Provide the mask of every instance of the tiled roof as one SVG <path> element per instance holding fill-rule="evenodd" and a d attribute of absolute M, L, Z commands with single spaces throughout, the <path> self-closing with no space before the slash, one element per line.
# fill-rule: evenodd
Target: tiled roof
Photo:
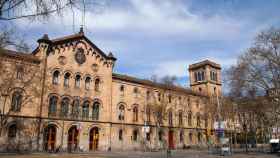
<path fill-rule="evenodd" d="M 204 65 L 209 65 L 214 67 L 218 69 L 221 69 L 221 65 L 216 63 L 209 60 L 204 60 L 204 61 L 189 65 L 189 69 L 195 69 L 200 67 Z"/>
<path fill-rule="evenodd" d="M 39 59 L 33 55 L 31 54 L 24 53 L 11 50 L 5 49 L 0 49 L 0 56 L 3 56 L 17 59 L 22 60 L 23 60 L 36 63 L 40 63 L 40 59 Z"/>
<path fill-rule="evenodd" d="M 197 93 L 188 88 L 180 87 L 181 86 L 170 85 L 154 82 L 150 80 L 145 79 L 141 79 L 134 77 L 126 75 L 121 74 L 113 73 L 113 79 L 119 80 L 127 82 L 131 82 L 133 83 L 140 84 L 157 88 L 162 89 L 174 91 L 187 94 L 195 95 L 200 96 L 204 96 L 204 95 Z"/>

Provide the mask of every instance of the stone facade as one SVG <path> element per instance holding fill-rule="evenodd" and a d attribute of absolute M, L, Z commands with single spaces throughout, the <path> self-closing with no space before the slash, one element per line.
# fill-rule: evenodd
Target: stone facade
<path fill-rule="evenodd" d="M 205 146 L 209 137 L 205 129 L 212 128 L 211 117 L 205 117 L 204 109 L 209 100 L 209 90 L 215 88 L 221 94 L 220 73 L 221 66 L 207 60 L 189 66 L 191 85 L 191 89 L 171 85 L 167 85 L 114 73 L 113 69 L 116 59 L 110 52 L 108 56 L 89 40 L 81 29 L 79 33 L 61 38 L 50 40 L 47 35 L 38 40 L 38 46 L 30 55 L 7 50 L 1 50 L 0 65 L 1 75 L 0 79 L 1 97 L 0 102 L 2 131 L 0 137 L 1 151 L 14 150 L 37 150 L 44 151 L 61 149 L 75 151 L 79 150 L 88 151 L 103 150 L 144 150 L 170 148 L 176 149 L 191 146 Z M 198 82 L 194 76 L 201 68 L 207 77 L 202 82 Z M 210 81 L 210 69 L 218 73 L 214 81 Z"/>

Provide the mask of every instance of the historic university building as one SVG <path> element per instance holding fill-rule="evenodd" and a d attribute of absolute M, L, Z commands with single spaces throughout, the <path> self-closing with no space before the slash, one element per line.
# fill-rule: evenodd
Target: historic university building
<path fill-rule="evenodd" d="M 63 151 L 83 151 L 134 150 L 154 150 L 167 148 L 176 149 L 192 146 L 205 146 L 210 136 L 206 131 L 213 128 L 213 120 L 204 110 L 209 103 L 209 95 L 221 95 L 221 66 L 208 60 L 193 64 L 188 67 L 190 82 L 190 88 L 158 83 L 125 75 L 114 73 L 113 69 L 117 59 L 112 53 L 105 53 L 86 37 L 82 29 L 79 33 L 55 39 L 51 39 L 46 35 L 39 39 L 37 48 L 31 53 L 27 54 L 5 49 L 0 50 L 0 110 L 1 114 L 0 135 L 0 151 L 38 150 L 43 151 L 54 151 L 59 149 Z"/>

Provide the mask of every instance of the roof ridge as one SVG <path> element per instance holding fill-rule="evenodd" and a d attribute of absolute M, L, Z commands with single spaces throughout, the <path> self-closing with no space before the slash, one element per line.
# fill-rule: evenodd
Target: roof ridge
<path fill-rule="evenodd" d="M 155 86 L 159 88 L 170 90 L 179 91 L 186 93 L 200 96 L 204 96 L 203 94 L 197 93 L 193 91 L 189 88 L 184 87 L 182 86 L 174 85 L 170 85 L 162 83 L 152 81 L 148 79 L 143 79 L 128 75 L 124 74 L 114 73 L 111 75 L 116 78 L 122 80 L 133 82 L 135 82 L 139 84 L 144 84 L 150 86 Z"/>

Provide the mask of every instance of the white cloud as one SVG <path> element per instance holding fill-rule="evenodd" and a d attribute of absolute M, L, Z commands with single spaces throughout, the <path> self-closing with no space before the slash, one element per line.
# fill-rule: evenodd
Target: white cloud
<path fill-rule="evenodd" d="M 104 8 L 103 12 L 97 14 L 93 12 L 86 12 L 86 27 L 90 30 L 96 32 L 100 31 L 105 32 L 122 32 L 137 33 L 152 36 L 158 36 L 163 37 L 176 36 L 187 37 L 191 39 L 228 39 L 237 38 L 240 34 L 241 29 L 243 25 L 241 21 L 220 15 L 215 15 L 207 17 L 191 13 L 186 4 L 182 4 L 180 1 L 166 0 L 155 1 L 145 0 L 130 0 L 130 7 L 119 8 L 112 6 Z M 58 17 L 51 19 L 48 23 L 51 29 L 63 31 L 65 27 L 70 27 L 73 23 L 73 14 L 71 10 L 67 10 L 62 18 Z M 75 24 L 78 25 L 82 24 L 82 13 L 75 9 Z M 18 25 L 23 27 L 27 24 L 25 20 L 17 21 Z M 40 23 L 32 23 L 33 27 L 41 27 L 44 25 Z"/>

